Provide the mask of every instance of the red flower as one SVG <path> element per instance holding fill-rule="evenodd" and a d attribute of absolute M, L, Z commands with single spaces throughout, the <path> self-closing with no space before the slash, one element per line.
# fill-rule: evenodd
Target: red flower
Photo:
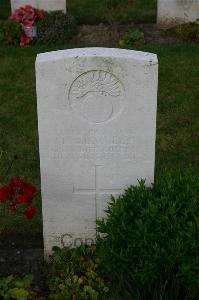
<path fill-rule="evenodd" d="M 15 205 L 27 203 L 28 204 L 32 204 L 33 199 L 35 195 L 36 194 L 34 194 L 30 192 L 26 192 L 25 194 L 22 194 L 17 197 L 15 201 Z"/>
<path fill-rule="evenodd" d="M 34 216 L 36 212 L 36 209 L 33 207 L 32 206 L 28 207 L 24 212 L 24 214 L 28 219 L 32 219 Z"/>
<path fill-rule="evenodd" d="M 35 196 L 37 191 L 35 187 L 32 184 L 28 183 L 24 183 L 23 181 L 23 184 L 20 190 L 19 191 L 18 195 L 15 201 L 15 205 L 27 203 L 27 204 L 31 204 L 33 200 L 33 199 Z"/>
<path fill-rule="evenodd" d="M 32 219 L 36 212 L 36 208 L 32 207 L 33 199 L 35 196 L 37 192 L 37 190 L 32 184 L 24 182 L 22 179 L 18 178 L 15 179 L 11 180 L 9 184 L 0 189 L 0 202 L 4 202 L 9 201 L 10 211 L 14 213 L 21 214 L 20 209 L 18 213 L 17 210 L 17 205 L 24 204 L 26 204 L 26 208 L 27 207 L 23 213 L 28 219 Z"/>
<path fill-rule="evenodd" d="M 14 203 L 14 205 L 22 204 L 27 203 L 27 199 L 26 195 L 19 195 L 16 199 Z"/>
<path fill-rule="evenodd" d="M 34 24 L 34 20 L 25 19 L 23 22 L 23 25 L 27 27 L 32 27 Z"/>
<path fill-rule="evenodd" d="M 24 184 L 24 181 L 21 179 L 20 178 L 16 178 L 16 179 L 11 180 L 10 185 L 11 185 L 17 188 L 22 188 Z"/>
<path fill-rule="evenodd" d="M 19 22 L 25 26 L 33 26 L 35 21 L 40 19 L 44 19 L 46 16 L 45 12 L 40 11 L 36 11 L 32 6 L 28 5 L 21 7 L 15 10 L 14 14 L 9 17 L 9 19 L 15 20 L 15 21 Z"/>
<path fill-rule="evenodd" d="M 20 46 L 23 47 L 27 46 L 28 45 L 32 42 L 32 38 L 30 37 L 28 37 L 24 34 L 22 34 L 20 38 Z"/>
<path fill-rule="evenodd" d="M 37 191 L 37 189 L 31 184 L 30 183 L 26 183 L 23 188 L 22 191 L 22 193 L 27 193 L 27 192 L 31 193 L 35 195 Z"/>
<path fill-rule="evenodd" d="M 10 194 L 9 195 L 9 190 L 8 186 L 6 186 L 0 189 L 0 202 L 7 202 L 5 201 L 9 200 Z"/>
<path fill-rule="evenodd" d="M 37 11 L 35 14 L 35 20 L 38 20 L 36 19 L 41 20 L 46 18 L 46 13 L 42 11 Z"/>
<path fill-rule="evenodd" d="M 20 9 L 26 13 L 33 14 L 34 12 L 34 8 L 30 5 L 25 5 L 24 7 L 20 7 L 22 8 Z"/>

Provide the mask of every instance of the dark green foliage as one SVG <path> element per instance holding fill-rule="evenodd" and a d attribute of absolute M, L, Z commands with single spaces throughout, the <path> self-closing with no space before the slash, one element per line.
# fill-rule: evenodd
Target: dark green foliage
<path fill-rule="evenodd" d="M 37 24 L 37 28 L 38 36 L 37 43 L 42 44 L 63 44 L 70 40 L 77 32 L 77 28 L 76 23 L 74 17 L 67 15 L 60 11 L 55 11 L 47 14 L 47 17 L 43 20 L 39 21 Z"/>
<path fill-rule="evenodd" d="M 50 269 L 50 278 L 49 282 L 50 296 L 49 298 L 53 300 L 63 300 L 61 299 L 70 300 L 74 299 L 81 300 L 91 300 L 106 299 L 110 300 L 109 293 L 109 289 L 103 278 L 101 278 L 98 272 L 98 264 L 99 260 L 96 256 L 95 251 L 95 246 L 91 246 L 89 247 L 83 245 L 75 249 L 66 249 L 68 248 L 61 249 L 57 247 L 54 247 L 54 252 L 51 260 Z"/>
<path fill-rule="evenodd" d="M 140 181 L 138 187 L 131 187 L 126 190 L 124 195 L 116 200 L 113 197 L 108 209 L 108 220 L 98 221 L 98 233 L 105 235 L 105 239 L 98 237 L 99 255 L 101 259 L 101 266 L 105 273 L 109 275 L 118 291 L 122 293 L 126 290 L 131 295 L 129 299 L 159 299 L 166 300 L 198 299 L 199 291 L 199 178 L 195 176 L 191 170 L 184 173 L 180 173 L 175 174 L 167 173 L 159 179 L 157 179 L 153 187 L 146 187 L 144 181 Z"/>
<path fill-rule="evenodd" d="M 0 20 L 0 46 L 5 45 L 11 44 L 12 45 L 17 45 L 19 44 L 19 40 L 22 32 L 22 29 L 21 24 L 13 20 Z"/>
<path fill-rule="evenodd" d="M 123 48 L 131 49 L 134 46 L 139 46 L 143 44 L 144 44 L 145 40 L 144 39 L 144 33 L 137 30 L 135 31 L 134 31 L 125 35 L 119 42 L 119 46 Z"/>
<path fill-rule="evenodd" d="M 191 40 L 189 41 L 199 42 L 199 25 L 198 23 L 190 22 L 191 23 L 187 23 L 176 26 L 175 31 L 177 35 L 185 40 Z"/>
<path fill-rule="evenodd" d="M 11 14 L 11 1 L 5 0 L 0 0 L 0 19 L 7 19 Z"/>
<path fill-rule="evenodd" d="M 78 24 L 96 24 L 103 23 L 127 23 L 131 22 L 140 23 L 147 23 L 156 22 L 156 6 L 157 0 L 69 0 L 67 3 L 67 8 L 70 13 L 76 17 Z"/>
<path fill-rule="evenodd" d="M 105 8 L 107 6 L 109 8 L 114 8 L 118 6 L 118 5 L 122 5 L 123 3 L 123 5 L 129 3 L 127 2 L 131 2 L 133 1 L 131 0 L 132 1 L 126 0 L 102 0 L 103 3 L 104 1 L 104 4 Z M 134 3 L 130 3 L 132 4 Z"/>
<path fill-rule="evenodd" d="M 36 299 L 32 293 L 31 290 L 31 285 L 33 280 L 33 276 L 30 274 L 22 278 L 14 277 L 13 275 L 7 276 L 9 277 L 0 278 L 0 299 L 5 300 L 14 299 L 19 300 Z M 31 294 L 31 299 L 30 297 Z"/>

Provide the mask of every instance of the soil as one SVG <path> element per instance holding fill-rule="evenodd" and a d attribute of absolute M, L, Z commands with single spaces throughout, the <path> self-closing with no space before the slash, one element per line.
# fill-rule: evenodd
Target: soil
<path fill-rule="evenodd" d="M 32 234 L 28 235 L 22 234 L 16 234 L 12 233 L 4 235 L 2 233 L 0 236 L 0 277 L 5 276 L 13 275 L 20 276 L 25 276 L 26 274 L 33 273 L 34 275 L 34 287 L 33 289 L 37 296 L 37 300 L 43 300 L 48 299 L 48 292 L 47 281 L 48 267 L 44 260 L 43 243 L 42 233 Z"/>
<path fill-rule="evenodd" d="M 133 23 L 126 25 L 111 24 L 111 25 L 106 24 L 92 25 L 85 25 L 79 26 L 79 34 L 75 37 L 74 41 L 82 44 L 82 46 L 87 46 L 87 47 L 91 46 L 112 47 L 117 47 L 120 39 L 127 33 L 137 30 L 144 32 L 145 38 L 146 43 L 174 43 L 182 41 L 172 34 L 167 32 L 163 29 L 159 28 L 156 24 L 142 24 L 136 25 Z"/>
<path fill-rule="evenodd" d="M 5 235 L 1 234 L 0 239 L 0 276 L 4 276 L 12 274 L 17 275 L 24 275 L 31 272 L 33 273 L 37 273 L 39 269 L 44 263 L 43 245 L 42 234 L 31 234 L 28 236 L 24 234 L 15 234 L 11 233 L 13 234 Z"/>

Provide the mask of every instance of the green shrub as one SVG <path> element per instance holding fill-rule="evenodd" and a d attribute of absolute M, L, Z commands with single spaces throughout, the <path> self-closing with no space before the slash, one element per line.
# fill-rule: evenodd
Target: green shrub
<path fill-rule="evenodd" d="M 130 1 L 126 0 L 105 0 L 104 2 L 104 6 L 107 6 L 109 8 L 113 8 L 119 5 L 120 5 L 124 4 L 123 5 L 128 3 Z"/>
<path fill-rule="evenodd" d="M 199 291 L 199 178 L 195 176 L 191 170 L 184 173 L 172 174 L 168 173 L 158 179 L 152 187 L 146 187 L 144 181 L 140 181 L 138 187 L 130 187 L 117 200 L 113 197 L 107 211 L 108 216 L 107 220 L 100 220 L 97 222 L 98 226 L 98 231 L 104 238 L 98 236 L 99 255 L 101 263 L 101 267 L 104 271 L 111 278 L 116 289 L 123 295 L 123 299 L 168 299 L 166 300 L 198 299 Z M 130 298 L 126 297 L 130 294 Z M 127 292 L 125 296 L 124 291 Z"/>
<path fill-rule="evenodd" d="M 22 32 L 22 29 L 21 24 L 13 20 L 0 20 L 0 46 L 5 45 L 12 44 L 10 45 L 15 45 L 19 44 L 19 40 Z"/>
<path fill-rule="evenodd" d="M 43 20 L 39 21 L 37 24 L 37 31 L 38 37 L 37 42 L 43 44 L 51 44 L 55 43 L 58 44 L 62 44 L 70 40 L 77 32 L 77 28 L 75 20 L 72 16 L 67 15 L 60 11 L 55 11 L 47 14 L 47 17 Z"/>
<path fill-rule="evenodd" d="M 192 22 L 188 23 L 187 23 L 176 26 L 175 31 L 177 35 L 178 36 L 185 40 L 191 40 L 189 41 L 199 42 L 199 24 Z"/>
<path fill-rule="evenodd" d="M 33 276 L 30 274 L 22 278 L 15 277 L 11 275 L 7 277 L 0 278 L 0 299 L 6 300 L 13 299 L 19 300 L 36 299 L 34 296 L 34 293 L 31 292 L 31 285 L 33 280 Z"/>
<path fill-rule="evenodd" d="M 77 20 L 78 24 L 90 24 L 94 25 L 102 23 L 114 24 L 117 23 L 121 24 L 122 23 L 128 24 L 129 22 L 140 23 L 147 23 L 156 22 L 156 8 L 157 0 L 72 0 L 67 3 L 68 10 Z"/>
<path fill-rule="evenodd" d="M 138 46 L 144 43 L 145 42 L 144 37 L 144 33 L 137 30 L 136 31 L 126 34 L 119 42 L 119 46 L 122 48 L 130 48 L 130 49 L 134 46 Z"/>
<path fill-rule="evenodd" d="M 61 249 L 54 246 L 54 251 L 51 262 L 50 269 L 50 278 L 49 282 L 50 296 L 49 298 L 53 300 L 66 300 L 70 300 L 74 299 L 79 300 L 91 300 L 106 299 L 110 300 L 109 293 L 109 289 L 103 278 L 100 277 L 98 270 L 98 264 L 99 262 L 95 254 L 95 246 L 85 246 L 83 245 L 75 249 Z"/>

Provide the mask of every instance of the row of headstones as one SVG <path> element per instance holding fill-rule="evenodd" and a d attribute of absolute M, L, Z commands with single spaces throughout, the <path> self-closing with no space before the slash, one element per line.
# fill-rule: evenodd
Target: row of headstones
<path fill-rule="evenodd" d="M 160 25 L 167 27 L 173 26 L 179 24 L 190 22 L 195 22 L 199 21 L 199 0 L 158 0 L 158 4 L 157 23 Z"/>
<path fill-rule="evenodd" d="M 194 22 L 199 20 L 199 0 L 158 0 L 158 5 L 157 24 L 165 26 L 171 26 L 177 24 L 189 22 L 193 21 Z M 57 10 L 61 10 L 66 12 L 66 0 L 11 0 L 11 4 L 12 12 L 17 8 L 24 5 L 28 4 L 38 9 L 49 11 Z"/>

